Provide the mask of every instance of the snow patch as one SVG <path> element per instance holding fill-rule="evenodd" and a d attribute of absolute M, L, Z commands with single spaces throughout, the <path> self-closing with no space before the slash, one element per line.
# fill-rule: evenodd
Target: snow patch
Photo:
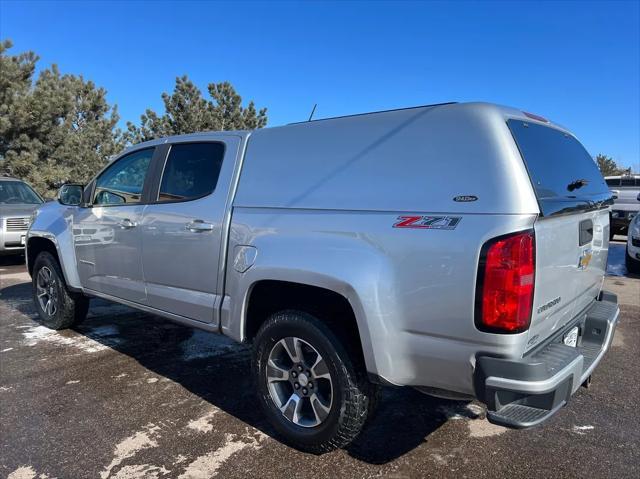
<path fill-rule="evenodd" d="M 158 382 L 158 378 L 148 378 L 146 382 L 150 384 L 152 384 Z"/>
<path fill-rule="evenodd" d="M 191 420 L 187 425 L 188 428 L 202 433 L 206 433 L 213 430 L 213 426 L 210 421 L 219 411 L 216 407 L 204 415 L 197 419 Z"/>
<path fill-rule="evenodd" d="M 214 476 L 227 460 L 237 453 L 247 448 L 259 449 L 261 447 L 260 440 L 253 437 L 247 437 L 246 440 L 236 439 L 237 436 L 232 434 L 225 434 L 225 444 L 216 450 L 199 457 L 188 465 L 184 472 L 177 479 L 208 479 Z"/>
<path fill-rule="evenodd" d="M 101 343 L 87 336 L 82 335 L 73 331 L 68 330 L 63 333 L 50 329 L 44 326 L 38 326 L 30 327 L 22 333 L 24 337 L 24 344 L 27 346 L 35 346 L 44 343 L 51 344 L 57 346 L 71 346 L 88 353 L 95 353 L 109 349 L 110 344 L 113 345 L 118 344 L 119 339 L 111 339 L 108 344 Z"/>
<path fill-rule="evenodd" d="M 116 445 L 114 452 L 114 457 L 111 462 L 100 475 L 102 479 L 106 479 L 110 474 L 113 468 L 118 466 L 126 459 L 132 457 L 140 451 L 146 449 L 159 446 L 155 439 L 158 434 L 160 428 L 150 423 L 142 430 L 126 438 Z"/>
<path fill-rule="evenodd" d="M 578 426 L 574 425 L 572 429 L 573 432 L 580 435 L 585 435 L 587 430 L 588 431 L 593 430 L 595 426 L 590 425 Z"/>
<path fill-rule="evenodd" d="M 501 435 L 502 434 L 507 431 L 507 428 L 489 423 L 486 419 L 477 419 L 468 422 L 469 432 L 470 436 L 476 438 L 483 438 Z"/>
<path fill-rule="evenodd" d="M 36 477 L 36 473 L 34 469 L 30 466 L 21 466 L 8 475 L 6 479 L 32 479 Z"/>
<path fill-rule="evenodd" d="M 80 383 L 80 380 L 69 380 L 71 381 L 67 381 L 65 384 L 69 385 L 74 384 Z"/>
<path fill-rule="evenodd" d="M 110 477 L 114 479 L 158 479 L 162 475 L 167 475 L 170 471 L 167 468 L 150 465 L 128 465 L 123 467 L 115 474 Z"/>
<path fill-rule="evenodd" d="M 4 349 L 0 351 L 2 353 L 4 353 L 12 350 L 15 348 L 10 347 L 5 349 Z"/>

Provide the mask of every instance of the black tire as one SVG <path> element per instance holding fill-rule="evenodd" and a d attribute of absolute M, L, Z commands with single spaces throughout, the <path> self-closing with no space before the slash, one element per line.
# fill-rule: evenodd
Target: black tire
<path fill-rule="evenodd" d="M 57 330 L 66 329 L 78 324 L 86 318 L 89 306 L 89 299 L 83 295 L 69 291 L 57 259 L 51 254 L 45 251 L 40 253 L 35 260 L 32 276 L 32 284 L 33 300 L 42 324 L 51 329 Z M 39 273 L 44 269 L 50 273 L 52 280 L 51 287 L 56 299 L 56 306 L 53 314 L 49 314 L 42 306 L 38 298 L 38 281 Z"/>
<path fill-rule="evenodd" d="M 625 258 L 625 262 L 626 268 L 629 273 L 638 274 L 640 274 L 640 260 L 635 259 L 631 257 L 629 251 L 628 246 L 626 247 Z"/>
<path fill-rule="evenodd" d="M 299 311 L 289 310 L 273 314 L 261 327 L 254 341 L 252 368 L 259 401 L 265 414 L 278 433 L 292 446 L 303 451 L 319 454 L 348 445 L 360 433 L 372 411 L 377 397 L 377 387 L 368 381 L 365 368 L 361 360 L 349 356 L 340 340 L 327 325 L 312 315 Z M 282 339 L 288 337 L 299 338 L 313 347 L 325 360 L 333 385 L 333 400 L 327 416 L 320 424 L 312 427 L 303 427 L 286 418 L 271 397 L 268 387 L 266 366 L 272 348 Z"/>

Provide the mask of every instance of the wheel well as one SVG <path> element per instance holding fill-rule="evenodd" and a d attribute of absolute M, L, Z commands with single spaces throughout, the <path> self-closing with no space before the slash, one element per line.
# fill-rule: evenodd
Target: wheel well
<path fill-rule="evenodd" d="M 264 322 L 274 313 L 288 309 L 293 309 L 306 312 L 316 317 L 327 324 L 342 342 L 345 348 L 352 358 L 360 360 L 364 365 L 364 357 L 355 314 L 348 300 L 340 294 L 324 288 L 304 284 L 272 280 L 263 280 L 255 284 L 251 290 L 248 302 L 245 326 L 245 337 L 247 341 L 251 342 Z"/>
<path fill-rule="evenodd" d="M 29 239 L 27 246 L 27 266 L 29 274 L 32 275 L 35 261 L 37 257 L 42 251 L 46 251 L 52 254 L 56 260 L 60 263 L 56 247 L 54 243 L 49 239 L 38 237 L 34 237 Z"/>

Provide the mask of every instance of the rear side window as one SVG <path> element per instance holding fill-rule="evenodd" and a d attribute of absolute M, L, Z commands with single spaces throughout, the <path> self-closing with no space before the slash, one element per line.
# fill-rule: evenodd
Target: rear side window
<path fill-rule="evenodd" d="M 519 120 L 508 120 L 508 125 L 515 139 L 525 163 L 539 200 L 587 199 L 595 195 L 609 194 L 609 190 L 595 162 L 582 145 L 572 136 L 554 128 Z"/>
<path fill-rule="evenodd" d="M 634 178 L 623 178 L 621 182 L 621 186 L 626 187 L 632 187 L 636 186 L 636 183 Z"/>
<path fill-rule="evenodd" d="M 157 201 L 183 201 L 195 199 L 209 195 L 215 190 L 224 155 L 224 144 L 211 142 L 209 143 L 190 143 L 173 145 L 170 150 L 163 173 Z"/>

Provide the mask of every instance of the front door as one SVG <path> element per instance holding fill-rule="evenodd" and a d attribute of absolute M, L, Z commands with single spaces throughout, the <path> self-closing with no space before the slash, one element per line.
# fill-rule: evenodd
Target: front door
<path fill-rule="evenodd" d="M 215 308 L 218 298 L 218 283 L 224 215 L 229 191 L 229 187 L 239 145 L 239 138 L 226 136 L 219 141 L 174 143 L 170 147 L 158 183 L 152 190 L 150 204 L 146 207 L 142 224 L 143 248 L 143 266 L 149 305 L 166 312 L 205 322 L 215 322 Z"/>
<path fill-rule="evenodd" d="M 155 148 L 148 148 L 133 152 L 118 159 L 97 177 L 90 207 L 78 208 L 74 216 L 73 232 L 76 255 L 81 283 L 84 288 L 138 303 L 146 303 L 146 295 L 142 267 L 142 244 L 140 227 L 144 205 L 143 189 Z"/>

